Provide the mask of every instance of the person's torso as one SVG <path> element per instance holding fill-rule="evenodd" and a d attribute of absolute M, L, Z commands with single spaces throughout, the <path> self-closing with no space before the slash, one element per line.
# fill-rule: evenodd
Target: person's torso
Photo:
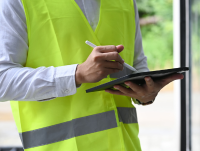
<path fill-rule="evenodd" d="M 140 146 L 138 138 L 138 127 L 136 113 L 135 109 L 129 97 L 112 95 L 103 91 L 86 94 L 85 90 L 94 86 L 110 81 L 111 79 L 108 77 L 97 83 L 89 84 L 84 84 L 77 89 L 77 93 L 73 95 L 44 102 L 12 102 L 12 107 L 16 123 L 24 146 L 26 151 L 39 151 L 54 150 L 61 151 L 65 150 L 74 151 L 74 150 L 81 151 L 91 150 L 100 151 L 107 150 L 111 151 L 140 150 Z M 34 68 L 42 66 L 59 66 L 83 63 L 88 57 L 92 50 L 89 46 L 84 43 L 88 40 L 97 45 L 116 45 L 123 44 L 126 49 L 120 54 L 125 61 L 130 64 L 133 64 L 135 29 L 135 20 L 133 3 L 129 0 L 110 0 L 108 1 L 102 0 L 100 4 L 100 11 L 98 24 L 94 32 L 92 28 L 80 8 L 74 0 L 23 0 L 27 22 L 29 43 L 29 48 L 26 66 Z"/>

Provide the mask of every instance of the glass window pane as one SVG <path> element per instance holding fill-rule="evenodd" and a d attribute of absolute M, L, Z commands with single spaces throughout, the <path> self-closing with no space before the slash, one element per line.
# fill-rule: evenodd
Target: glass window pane
<path fill-rule="evenodd" d="M 191 39 L 192 63 L 192 150 L 195 151 L 199 151 L 200 149 L 200 106 L 200 8 L 200 1 L 198 0 L 192 0 L 191 3 L 192 4 L 191 9 Z"/>

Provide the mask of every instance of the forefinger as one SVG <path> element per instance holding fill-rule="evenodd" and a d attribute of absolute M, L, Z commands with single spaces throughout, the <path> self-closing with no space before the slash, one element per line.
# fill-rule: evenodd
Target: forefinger
<path fill-rule="evenodd" d="M 116 46 L 112 45 L 109 45 L 105 46 L 100 46 L 96 47 L 97 50 L 102 53 L 115 52 L 117 52 L 117 50 Z"/>
<path fill-rule="evenodd" d="M 153 91 L 155 87 L 155 83 L 154 82 L 151 78 L 152 77 L 145 77 L 145 80 L 148 91 Z"/>
<path fill-rule="evenodd" d="M 122 64 L 124 63 L 124 61 L 121 57 L 117 52 L 107 52 L 109 53 L 105 53 L 101 54 L 103 55 L 105 60 L 109 61 L 114 60 Z"/>
<path fill-rule="evenodd" d="M 139 93 L 143 92 L 143 88 L 137 84 L 130 81 L 126 81 L 125 84 L 130 87 L 133 91 L 138 93 L 139 91 Z"/>

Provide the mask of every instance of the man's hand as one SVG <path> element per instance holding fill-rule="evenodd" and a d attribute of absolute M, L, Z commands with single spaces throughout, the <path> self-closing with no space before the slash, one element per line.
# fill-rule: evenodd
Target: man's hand
<path fill-rule="evenodd" d="M 131 88 L 126 88 L 119 85 L 115 85 L 114 88 L 118 90 L 104 90 L 112 94 L 128 96 L 134 98 L 138 99 L 140 102 L 145 103 L 146 103 L 150 101 L 154 100 L 160 90 L 165 86 L 171 82 L 178 79 L 182 79 L 185 77 L 181 74 L 177 73 L 168 76 L 162 79 L 154 81 L 149 77 L 145 77 L 145 80 L 146 84 L 142 85 L 141 86 L 129 81 L 125 82 L 126 85 L 130 87 Z"/>
<path fill-rule="evenodd" d="M 85 62 L 77 66 L 76 75 L 75 74 L 76 81 L 76 85 L 79 85 L 83 83 L 92 83 L 100 81 L 108 75 L 112 73 L 119 72 L 117 71 L 123 70 L 123 65 L 124 61 L 120 56 L 118 53 L 122 51 L 125 48 L 121 45 L 117 46 L 111 46 L 113 45 L 109 46 L 101 46 L 95 47 Z M 115 61 L 110 61 L 113 60 Z"/>

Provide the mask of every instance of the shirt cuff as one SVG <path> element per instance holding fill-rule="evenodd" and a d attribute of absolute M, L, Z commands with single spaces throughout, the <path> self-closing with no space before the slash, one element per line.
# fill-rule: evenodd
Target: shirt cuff
<path fill-rule="evenodd" d="M 73 64 L 75 65 L 70 65 L 58 67 L 56 67 L 55 75 L 56 91 L 56 97 L 62 97 L 72 95 L 76 93 L 76 89 L 75 76 L 76 69 L 78 64 Z"/>

